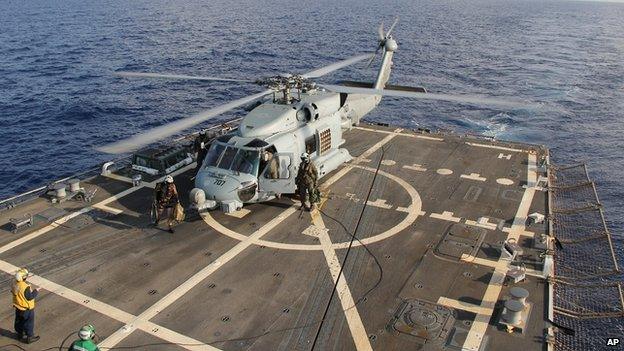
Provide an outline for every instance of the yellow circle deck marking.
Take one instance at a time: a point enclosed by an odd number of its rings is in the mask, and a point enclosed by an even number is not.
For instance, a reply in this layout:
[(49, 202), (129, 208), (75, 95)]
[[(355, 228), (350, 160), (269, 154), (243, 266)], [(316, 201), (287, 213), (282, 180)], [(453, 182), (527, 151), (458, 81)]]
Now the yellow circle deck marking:
[[(381, 241), (397, 234), (405, 229), (415, 221), (420, 214), (422, 209), (422, 201), (417, 191), (408, 183), (399, 177), (379, 169), (378, 174), (392, 180), (397, 183), (406, 190), (411, 199), (411, 204), (407, 207), (408, 211), (406, 217), (396, 225), (389, 229), (381, 233), (365, 238), (353, 242), (352, 246), (360, 246), (363, 244), (367, 245)], [(297, 244), (283, 243), (260, 239), (253, 239), (252, 244), (279, 249), (308, 251), (323, 250), (321, 244)], [(241, 241), (248, 240), (249, 237), (227, 228), (217, 221), (207, 212), (202, 214), (202, 217), (207, 224), (214, 229), (219, 232), (234, 239)], [(335, 243), (331, 244), (333, 249), (344, 249), (349, 247), (350, 242)], [(358, 168), (372, 172), (377, 172), (375, 168), (356, 165), (348, 165), (345, 167), (354, 168)]]

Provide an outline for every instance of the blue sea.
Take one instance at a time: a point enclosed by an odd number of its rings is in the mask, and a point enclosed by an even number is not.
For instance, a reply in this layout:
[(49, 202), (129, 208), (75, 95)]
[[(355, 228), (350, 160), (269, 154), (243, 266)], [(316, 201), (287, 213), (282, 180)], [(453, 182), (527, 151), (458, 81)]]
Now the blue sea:
[[(117, 70), (146, 71), (252, 79), (287, 72), (303, 72), (376, 48), (376, 28), (381, 20), (389, 25), (397, 14), (401, 18), (393, 33), (399, 43), (391, 83), (424, 86), (431, 92), (508, 96), (538, 103), (545, 108), (534, 110), (504, 110), (454, 103), (387, 98), (367, 119), (407, 127), (440, 128), (487, 135), (503, 139), (543, 144), (551, 148), (555, 162), (562, 164), (587, 162), (605, 207), (610, 227), (616, 236), (624, 230), (624, 3), (568, 1), (496, 0), (305, 1), (301, 0), (131, 1), (1, 1), (0, 23), (0, 199), (101, 164), (112, 156), (95, 151), (96, 147), (258, 91), (260, 87), (226, 83), (118, 79), (111, 74)], [(372, 81), (377, 65), (359, 64), (322, 79), (329, 84), (344, 79)], [(242, 114), (240, 110), (221, 116), (221, 121)]]

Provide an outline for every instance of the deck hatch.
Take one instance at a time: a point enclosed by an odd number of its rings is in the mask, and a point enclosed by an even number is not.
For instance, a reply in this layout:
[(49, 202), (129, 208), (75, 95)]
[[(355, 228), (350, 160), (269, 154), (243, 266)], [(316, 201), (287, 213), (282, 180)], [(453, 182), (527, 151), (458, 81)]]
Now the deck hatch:
[(485, 229), (458, 223), (449, 227), (449, 228), (436, 247), (434, 251), (436, 255), (456, 260), (459, 260), (463, 255), (476, 256), (477, 253), (482, 243), (486, 233)]
[(436, 343), (441, 344), (446, 342), (452, 329), (456, 319), (453, 311), (445, 307), (421, 300), (407, 300), (400, 305), (389, 324), (388, 329), (393, 331), (398, 335), (404, 334), (405, 336), (415, 337), (417, 341), (423, 344), (428, 343)]

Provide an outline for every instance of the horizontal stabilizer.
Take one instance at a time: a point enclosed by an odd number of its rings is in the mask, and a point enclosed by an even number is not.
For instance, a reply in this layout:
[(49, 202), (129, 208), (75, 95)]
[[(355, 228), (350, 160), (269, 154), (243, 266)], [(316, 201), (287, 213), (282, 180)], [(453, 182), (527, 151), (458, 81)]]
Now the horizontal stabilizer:
[[(427, 92), (424, 87), (414, 87), (398, 85), (386, 85), (384, 89), (387, 90), (405, 91), (423, 93)], [(341, 81), (340, 84), (345, 86), (363, 88), (373, 88), (374, 83), (365, 82), (349, 81)]]

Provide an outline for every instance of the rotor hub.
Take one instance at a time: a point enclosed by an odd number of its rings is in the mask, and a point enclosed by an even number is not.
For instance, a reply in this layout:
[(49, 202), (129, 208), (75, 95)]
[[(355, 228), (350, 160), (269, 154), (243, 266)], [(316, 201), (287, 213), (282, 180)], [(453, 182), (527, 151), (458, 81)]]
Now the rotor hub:
[(267, 87), (276, 91), (290, 90), (295, 89), (305, 91), (310, 90), (316, 88), (316, 84), (308, 79), (300, 75), (284, 75), (280, 76), (276, 76), (260, 79), (256, 82), (257, 84), (267, 86)]

